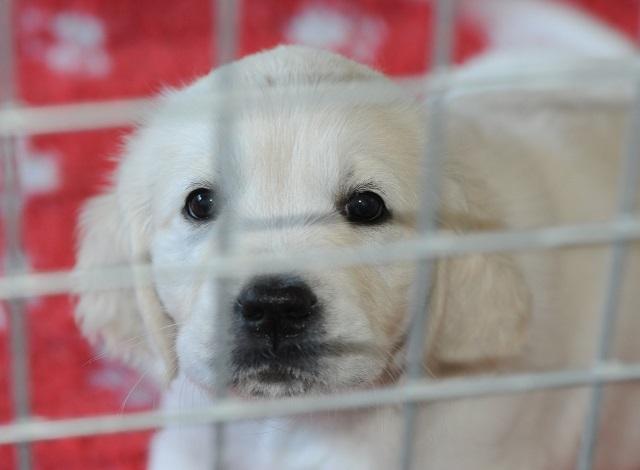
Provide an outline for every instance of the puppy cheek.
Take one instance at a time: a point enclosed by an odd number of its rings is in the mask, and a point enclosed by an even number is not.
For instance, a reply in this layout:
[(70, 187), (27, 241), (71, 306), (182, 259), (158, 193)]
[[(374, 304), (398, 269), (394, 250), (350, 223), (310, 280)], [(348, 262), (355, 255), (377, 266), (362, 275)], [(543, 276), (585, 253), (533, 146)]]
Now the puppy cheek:
[(186, 281), (177, 283), (164, 279), (160, 276), (154, 276), (154, 285), (158, 296), (166, 312), (175, 322), (179, 326), (185, 324), (188, 319), (193, 308), (192, 299), (196, 298), (198, 289), (193, 284), (194, 281)]
[(329, 358), (324, 361), (322, 370), (326, 372), (323, 376), (325, 379), (326, 388), (330, 391), (338, 391), (344, 389), (349, 389), (366, 387), (378, 381), (379, 377), (384, 374), (386, 363), (385, 358), (376, 352), (371, 350), (358, 353), (351, 353), (347, 355), (336, 358)]
[(360, 308), (366, 315), (375, 339), (376, 346), (388, 353), (392, 350), (401, 339), (406, 329), (406, 322), (408, 305), (407, 298), (412, 276), (412, 270), (410, 266), (397, 264), (381, 266), (352, 268), (350, 276), (354, 283), (358, 296)]
[(205, 334), (202, 329), (193, 328), (192, 325), (187, 325), (180, 329), (177, 337), (176, 346), (179, 368), (181, 372), (194, 382), (205, 387), (212, 387), (215, 383), (215, 377), (213, 368), (209, 366), (209, 348), (206, 341), (205, 342), (201, 336)]
[(336, 356), (330, 355), (322, 359), (320, 369), (321, 380), (330, 391), (356, 387), (373, 383), (379, 376), (386, 365), (387, 354), (380, 344), (378, 336), (364, 308), (367, 304), (362, 301), (362, 293), (354, 279), (353, 269), (327, 273), (321, 281), (323, 288), (318, 291), (325, 304), (325, 320), (326, 338), (323, 340), (329, 344), (337, 343), (342, 352)]
[(179, 266), (197, 266), (200, 260), (206, 256), (207, 243), (185, 243), (183, 235), (177, 230), (173, 232), (169, 230), (157, 232), (154, 238), (151, 248), (151, 253), (153, 268), (154, 287), (167, 313), (179, 324), (185, 323), (193, 309), (193, 304), (203, 283), (202, 276), (197, 274), (197, 270), (182, 272), (179, 276), (172, 272), (172, 267)]
[(223, 325), (217, 311), (217, 305), (211, 283), (204, 283), (199, 290), (187, 319), (179, 329), (176, 346), (180, 368), (188, 377), (197, 383), (206, 387), (213, 387), (216, 383), (216, 379), (228, 365), (228, 353), (231, 347), (229, 340), (229, 335), (222, 332)]
[(325, 332), (324, 341), (343, 343), (347, 346), (356, 346), (366, 342), (371, 342), (373, 338), (371, 327), (366, 315), (362, 310), (358, 292), (347, 271), (333, 271), (324, 274), (320, 280), (321, 287), (315, 289), (324, 306), (323, 313), (323, 321)]
[[(410, 309), (410, 292), (412, 292), (412, 285), (415, 279), (416, 267), (415, 263), (405, 263), (383, 266), (378, 269), (383, 282), (387, 287), (387, 292), (389, 307), (382, 316), (381, 324), (382, 332), (393, 347), (397, 346), (398, 342), (403, 340), (408, 328)], [(418, 290), (426, 296), (428, 290), (428, 286), (418, 286)]]

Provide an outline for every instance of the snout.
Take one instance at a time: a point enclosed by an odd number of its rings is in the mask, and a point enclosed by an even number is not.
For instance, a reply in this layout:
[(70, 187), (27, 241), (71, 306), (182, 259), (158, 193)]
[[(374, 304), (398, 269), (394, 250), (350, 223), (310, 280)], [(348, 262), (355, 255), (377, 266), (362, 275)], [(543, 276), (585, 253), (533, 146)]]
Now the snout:
[(261, 347), (268, 347), (275, 353), (288, 342), (295, 341), (312, 325), (319, 313), (318, 299), (309, 286), (300, 278), (292, 276), (271, 276), (257, 278), (252, 281), (242, 290), (237, 299), (236, 310), (241, 318), (242, 325), (255, 345)]
[(235, 374), (234, 383), (244, 388), (252, 389), (254, 393), (270, 393), (263, 386), (267, 384), (273, 386), (277, 384), (284, 388), (280, 391), (287, 394), (301, 391), (313, 382), (317, 373), (318, 360), (323, 354), (322, 304), (310, 286), (300, 277), (292, 275), (286, 276), (263, 276), (252, 279), (243, 287), (236, 298), (234, 312), (235, 335), (232, 356)]

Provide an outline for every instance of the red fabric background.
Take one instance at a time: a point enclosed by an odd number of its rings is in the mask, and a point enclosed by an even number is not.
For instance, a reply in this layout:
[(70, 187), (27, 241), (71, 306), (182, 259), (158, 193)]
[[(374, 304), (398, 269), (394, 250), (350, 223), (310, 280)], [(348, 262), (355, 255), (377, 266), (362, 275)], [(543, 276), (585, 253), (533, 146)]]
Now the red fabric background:
[[(211, 0), (16, 0), (14, 15), (17, 50), (17, 81), (20, 100), (36, 105), (152, 95), (164, 85), (181, 85), (208, 71), (213, 63)], [(244, 0), (240, 22), (240, 51), (242, 55), (296, 39), (288, 33), (296, 19), (326, 17), (344, 19), (342, 36), (328, 46), (365, 61), (397, 76), (423, 72), (429, 59), (430, 4), (412, 0)], [(29, 339), (33, 414), (43, 417), (56, 418), (135, 411), (152, 407), (158, 397), (152, 386), (138, 382), (135, 373), (99, 357), (81, 337), (73, 321), (71, 300), (63, 296), (32, 300), (28, 304)], [(24, 240), (31, 269), (38, 271), (72, 267), (75, 219), (81, 202), (98, 191), (113, 164), (109, 158), (116, 155), (125, 129), (31, 137), (22, 143), (33, 157), (35, 172), (41, 167), (54, 176), (27, 192)], [(35, 469), (143, 469), (150, 432), (61, 440), (34, 444)], [(638, 0), (571, 0), (634, 38), (638, 32)], [(0, 423), (11, 420), (7, 319), (0, 304)], [(455, 59), (459, 62), (485, 48), (484, 33), (470, 23), (458, 22)], [(71, 18), (72, 25), (89, 17), (97, 28), (66, 37), (64, 33), (74, 27), (60, 25)], [(0, 445), (0, 470), (14, 468), (12, 447)], [(98, 57), (105, 59), (92, 69), (85, 65)], [(61, 46), (61, 58), (52, 58)]]

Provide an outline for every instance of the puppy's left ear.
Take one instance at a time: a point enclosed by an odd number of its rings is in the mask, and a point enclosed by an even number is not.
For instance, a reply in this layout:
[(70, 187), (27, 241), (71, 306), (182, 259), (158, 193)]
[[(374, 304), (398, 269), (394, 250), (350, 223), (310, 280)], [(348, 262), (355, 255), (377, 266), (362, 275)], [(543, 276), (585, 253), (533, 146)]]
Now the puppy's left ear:
[(523, 350), (526, 338), (527, 324), (531, 315), (531, 295), (522, 272), (515, 259), (508, 254), (474, 254), (459, 258), (443, 259), (438, 264), (431, 299), (432, 318), (430, 359), (437, 364), (455, 366), (464, 366), (487, 363), (516, 357)]

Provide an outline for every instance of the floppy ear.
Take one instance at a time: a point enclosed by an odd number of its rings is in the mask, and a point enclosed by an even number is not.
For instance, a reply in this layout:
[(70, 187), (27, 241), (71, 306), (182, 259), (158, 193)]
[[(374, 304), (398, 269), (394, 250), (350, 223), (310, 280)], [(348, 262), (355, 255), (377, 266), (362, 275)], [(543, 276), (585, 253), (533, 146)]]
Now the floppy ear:
[(531, 314), (531, 298), (527, 284), (514, 258), (505, 254), (473, 254), (462, 257), (441, 260), (438, 265), (431, 300), (433, 320), (431, 360), (443, 365), (460, 366), (486, 363), (491, 361), (512, 358), (522, 352), (526, 338), (526, 327)]
[(175, 372), (175, 356), (173, 345), (172, 321), (163, 309), (152, 286), (145, 286), (138, 282), (134, 287), (124, 289), (100, 290), (100, 286), (81, 276), (83, 270), (95, 270), (111, 266), (124, 266), (131, 263), (147, 262), (145, 237), (142, 229), (144, 222), (132, 223), (120, 206), (115, 191), (91, 199), (83, 209), (80, 222), (80, 236), (77, 258), (76, 270), (80, 275), (79, 301), (76, 307), (76, 318), (82, 330), (91, 340), (101, 342), (107, 353), (124, 360), (134, 366), (162, 380), (168, 380)]

